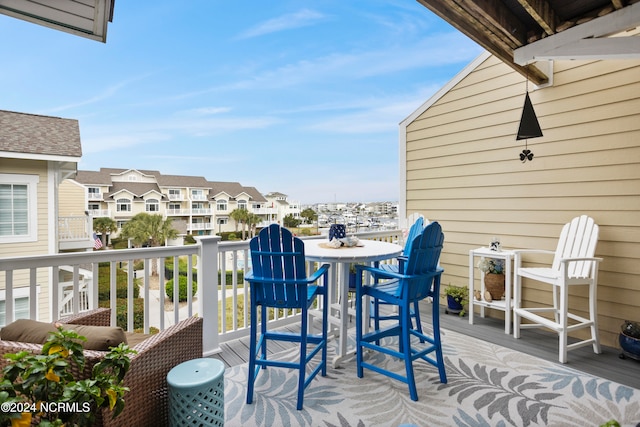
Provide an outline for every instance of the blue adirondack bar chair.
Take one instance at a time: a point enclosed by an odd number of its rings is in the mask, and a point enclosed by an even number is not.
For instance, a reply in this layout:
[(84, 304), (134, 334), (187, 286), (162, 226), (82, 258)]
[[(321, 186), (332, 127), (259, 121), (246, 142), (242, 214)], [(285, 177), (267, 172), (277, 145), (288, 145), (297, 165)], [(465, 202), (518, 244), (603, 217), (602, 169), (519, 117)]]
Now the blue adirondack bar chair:
[[(413, 360), (422, 359), (438, 368), (441, 383), (447, 382), (440, 336), (439, 315), (439, 298), (441, 275), (444, 270), (438, 264), (440, 254), (443, 246), (444, 238), (441, 227), (437, 222), (431, 222), (418, 236), (413, 239), (403, 272), (393, 272), (373, 267), (357, 266), (358, 274), (356, 278), (356, 352), (357, 374), (361, 379), (366, 368), (408, 384), (411, 399), (417, 402), (418, 398), (413, 369)], [(367, 296), (398, 306), (398, 317), (393, 324), (382, 329), (377, 328), (363, 336), (362, 316), (364, 300)], [(410, 310), (413, 304), (428, 297), (432, 297), (432, 318), (433, 336), (428, 336), (412, 327)], [(402, 359), (405, 363), (405, 376), (364, 361), (364, 349), (373, 350)], [(381, 339), (397, 335), (399, 342), (398, 350), (386, 347)], [(362, 274), (366, 270), (377, 280), (371, 285), (363, 285)], [(422, 343), (412, 342), (411, 337), (417, 337)]]
[[(381, 264), (377, 266), (383, 270), (396, 273), (404, 271), (404, 265), (410, 252), (413, 241), (424, 229), (424, 217), (419, 216), (410, 228), (405, 241), (405, 245), (401, 256), (397, 257), (398, 264)], [(372, 311), (371, 316), (374, 320), (374, 327), (379, 330), (381, 320), (397, 319), (397, 315), (380, 315), (380, 308), (381, 302), (377, 299), (372, 299)], [(418, 331), (422, 332), (419, 310), (419, 302), (416, 301), (411, 311), (411, 315), (415, 320), (415, 326)]]
[[(252, 404), (255, 380), (260, 370), (268, 366), (298, 369), (299, 373), (298, 382), (297, 409), (301, 410), (303, 406), (304, 390), (319, 372), (326, 377), (327, 327), (327, 303), (323, 300), (322, 309), (322, 334), (312, 334), (308, 332), (308, 311), (318, 296), (326, 297), (328, 264), (324, 264), (314, 273), (308, 277), (306, 273), (305, 263), (304, 244), (299, 238), (294, 237), (290, 231), (275, 224), (261, 230), (259, 234), (250, 241), (252, 270), (245, 278), (250, 284), (250, 300), (251, 332), (248, 377), (247, 404)], [(269, 308), (277, 310), (301, 309), (301, 329), (299, 334), (267, 330)], [(267, 344), (268, 340), (295, 342), (300, 344), (298, 362), (289, 362), (267, 359)], [(310, 374), (306, 375), (306, 366), (319, 353), (321, 354), (320, 361)], [(257, 335), (258, 321), (258, 307), (261, 307), (260, 320), (260, 336)], [(313, 285), (323, 277), (323, 285)], [(306, 345), (314, 345), (310, 350)]]

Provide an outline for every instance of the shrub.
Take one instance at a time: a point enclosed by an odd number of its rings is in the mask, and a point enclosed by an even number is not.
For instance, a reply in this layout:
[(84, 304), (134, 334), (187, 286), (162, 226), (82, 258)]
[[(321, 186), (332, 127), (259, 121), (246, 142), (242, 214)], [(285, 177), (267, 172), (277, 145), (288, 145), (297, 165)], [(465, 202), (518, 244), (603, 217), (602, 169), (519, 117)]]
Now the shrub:
[[(116, 301), (116, 313), (117, 325), (126, 331), (127, 329), (127, 298), (118, 298)], [(133, 317), (134, 325), (134, 330), (144, 328), (144, 300), (141, 298), (136, 298), (133, 300), (134, 304), (134, 313)], [(99, 301), (99, 306), (109, 308), (111, 303), (107, 300), (105, 301)]]
[[(108, 265), (101, 265), (99, 267), (99, 273), (98, 296), (99, 301), (109, 300), (110, 296), (110, 270), (109, 263), (105, 263)], [(116, 298), (122, 298), (126, 299), (128, 295), (128, 280), (126, 271), (120, 269), (116, 269)], [(133, 298), (139, 298), (139, 287), (137, 285), (139, 279), (134, 279)]]
[[(187, 293), (188, 281), (186, 276), (179, 275), (179, 301), (187, 301)], [(166, 283), (165, 287), (166, 293), (168, 298), (173, 302), (174, 292), (174, 280), (172, 279)], [(197, 288), (197, 283), (193, 280), (192, 285), (193, 291), (192, 296), (196, 294)]]

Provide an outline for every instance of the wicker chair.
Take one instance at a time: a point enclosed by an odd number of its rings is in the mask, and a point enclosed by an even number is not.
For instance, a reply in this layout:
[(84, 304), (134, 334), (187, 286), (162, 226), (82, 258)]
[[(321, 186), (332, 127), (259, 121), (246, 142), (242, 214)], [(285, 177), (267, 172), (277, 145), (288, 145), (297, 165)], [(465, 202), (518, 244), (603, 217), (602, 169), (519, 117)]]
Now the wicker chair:
[[(190, 317), (148, 338), (132, 347), (138, 353), (131, 356), (131, 366), (124, 379), (124, 384), (131, 389), (125, 396), (126, 403), (123, 412), (114, 420), (109, 410), (97, 415), (97, 425), (110, 426), (162, 426), (168, 424), (168, 395), (166, 377), (170, 369), (185, 361), (202, 357), (203, 353), (202, 334), (202, 318)], [(68, 323), (97, 326), (110, 326), (110, 309), (100, 308), (60, 320), (60, 323)], [(42, 347), (40, 344), (33, 344), (0, 340), (0, 355), (25, 351), (40, 355)], [(72, 371), (75, 377), (80, 379), (90, 377), (93, 366), (105, 356), (106, 352), (87, 350), (84, 351), (86, 363), (82, 372)], [(8, 364), (8, 360), (3, 357), (0, 361), (0, 370)]]

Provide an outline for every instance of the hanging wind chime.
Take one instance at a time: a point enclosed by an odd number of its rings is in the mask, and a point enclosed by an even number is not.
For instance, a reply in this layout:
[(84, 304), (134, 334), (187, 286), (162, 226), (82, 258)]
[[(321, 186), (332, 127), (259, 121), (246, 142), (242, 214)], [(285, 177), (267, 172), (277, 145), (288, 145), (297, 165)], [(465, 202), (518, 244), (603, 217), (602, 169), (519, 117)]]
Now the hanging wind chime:
[(528, 149), (528, 138), (534, 138), (543, 136), (539, 123), (529, 96), (528, 87), (528, 67), (527, 65), (526, 86), (526, 94), (519, 127), (516, 140), (525, 140), (525, 148), (520, 155), (520, 160), (524, 162), (533, 160), (534, 155), (532, 151)]

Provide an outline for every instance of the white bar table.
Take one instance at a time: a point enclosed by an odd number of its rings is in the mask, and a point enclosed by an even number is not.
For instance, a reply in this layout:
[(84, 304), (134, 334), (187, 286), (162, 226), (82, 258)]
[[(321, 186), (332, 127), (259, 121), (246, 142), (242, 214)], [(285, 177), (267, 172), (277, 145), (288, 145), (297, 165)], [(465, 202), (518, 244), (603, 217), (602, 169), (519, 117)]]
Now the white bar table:
[[(355, 263), (371, 264), (375, 262), (397, 257), (403, 252), (403, 246), (392, 243), (370, 240), (360, 240), (359, 246), (334, 248), (327, 247), (328, 240), (324, 239), (304, 239), (306, 261), (330, 264), (330, 283), (327, 298), (323, 303), (330, 303), (328, 323), (339, 327), (339, 338), (338, 353), (333, 362), (334, 367), (351, 355), (355, 354), (355, 348), (347, 351), (347, 334), (349, 321), (348, 304), (348, 281), (350, 264)], [(340, 297), (336, 298), (338, 291)]]
[[(474, 305), (479, 306), (481, 317), (485, 317), (485, 307), (503, 311), (505, 312), (505, 333), (510, 335), (512, 310), (513, 305), (512, 296), (512, 261), (514, 257), (514, 250), (505, 250), (495, 251), (485, 247), (469, 250), (469, 324), (473, 325), (474, 311)], [(485, 290), (484, 281), (484, 274), (481, 274), (480, 280), (481, 286), (481, 300), (476, 300), (474, 296), (474, 273), (476, 268), (475, 263), (475, 257), (484, 257), (488, 258), (501, 259), (505, 261), (505, 296), (504, 300), (495, 300), (491, 302), (484, 301)]]

